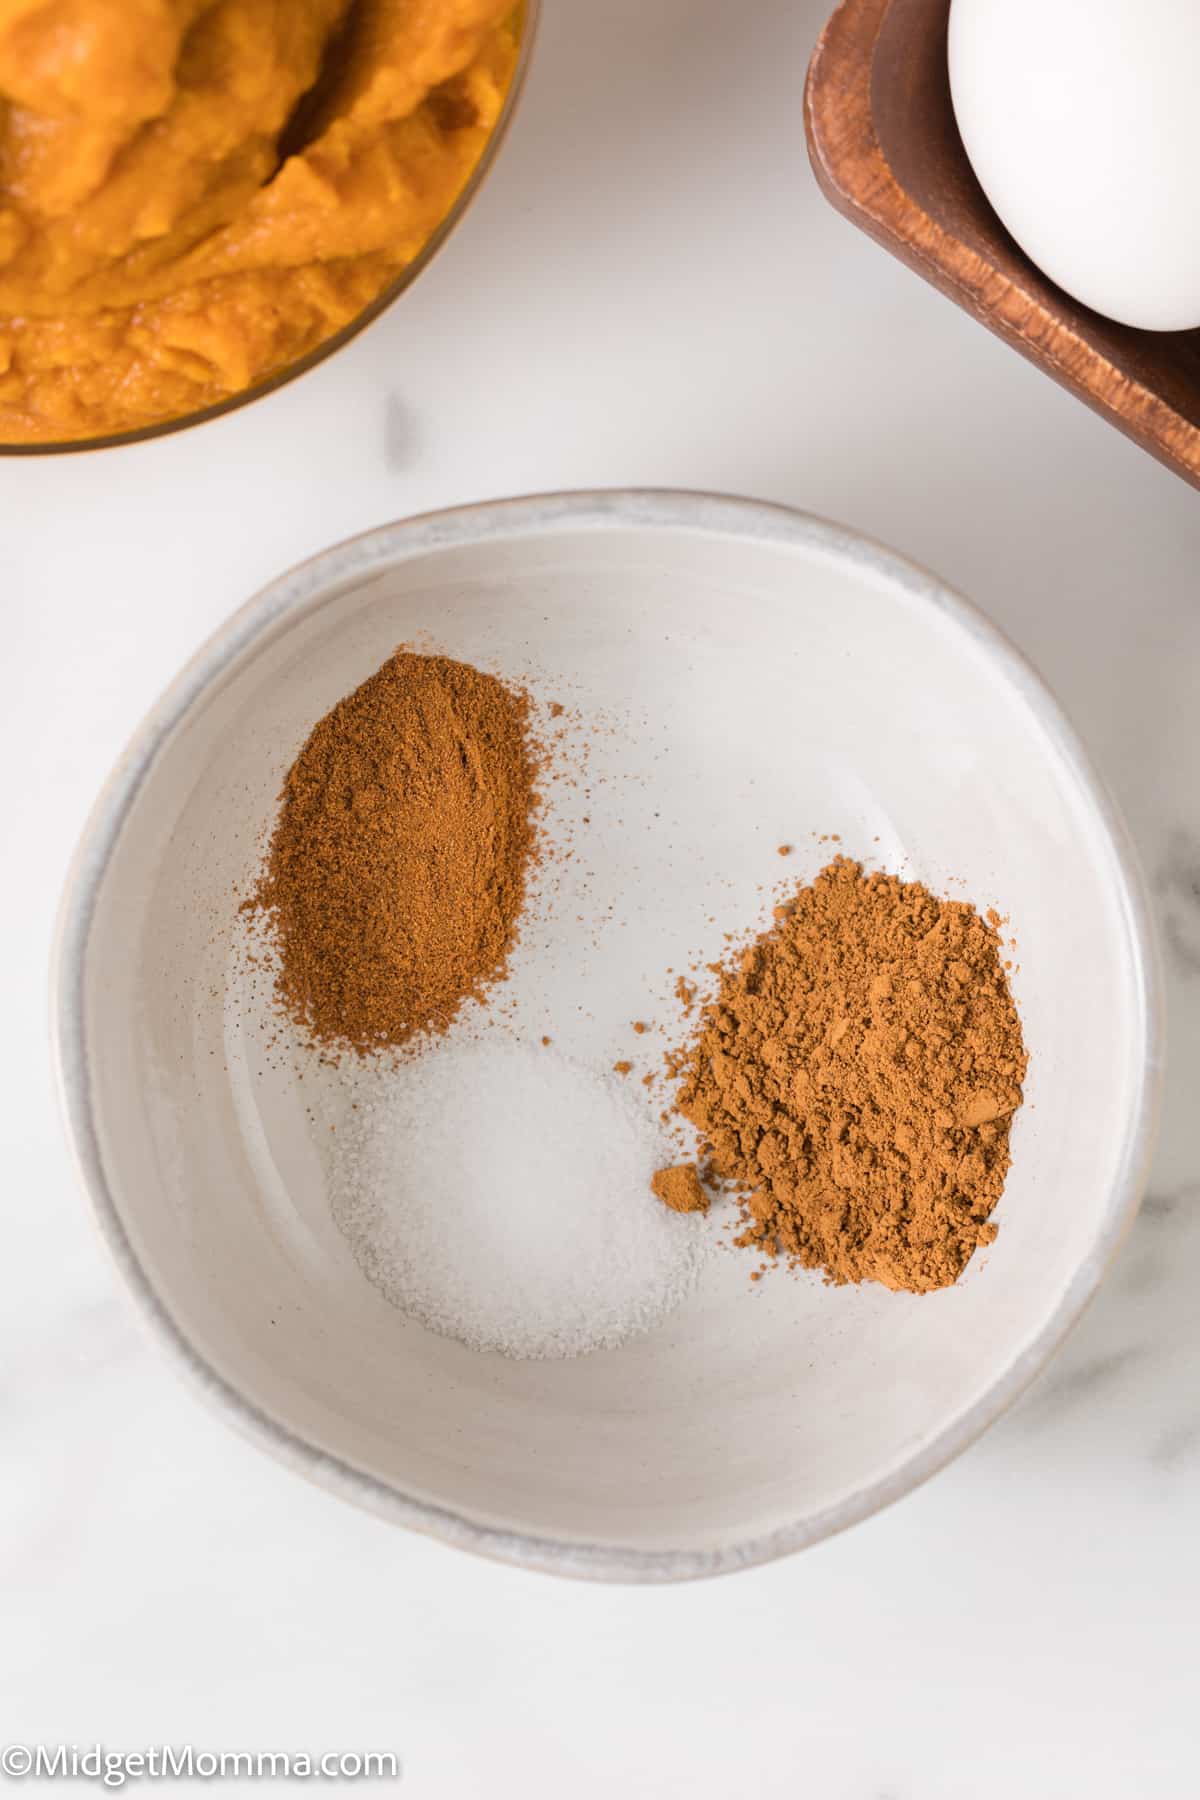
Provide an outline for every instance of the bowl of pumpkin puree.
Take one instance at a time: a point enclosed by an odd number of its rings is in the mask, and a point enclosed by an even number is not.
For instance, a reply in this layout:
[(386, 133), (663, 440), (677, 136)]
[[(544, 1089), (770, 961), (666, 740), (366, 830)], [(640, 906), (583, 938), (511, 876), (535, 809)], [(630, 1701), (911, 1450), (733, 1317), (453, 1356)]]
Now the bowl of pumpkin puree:
[(0, 454), (77, 449), (132, 441), (199, 422), (256, 398), (311, 368), (379, 314), (426, 266), (477, 188), (512, 112), (532, 40), (534, 0), (514, 9), (513, 0), (0, 0)]

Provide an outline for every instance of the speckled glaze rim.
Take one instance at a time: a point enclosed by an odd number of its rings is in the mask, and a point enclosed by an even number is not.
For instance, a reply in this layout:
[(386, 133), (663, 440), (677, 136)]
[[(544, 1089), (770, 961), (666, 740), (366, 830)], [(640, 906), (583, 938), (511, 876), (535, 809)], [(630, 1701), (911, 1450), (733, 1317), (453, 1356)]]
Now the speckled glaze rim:
[(537, 34), (541, 0), (518, 0), (519, 36), (516, 61), (500, 113), (469, 176), (446, 215), (413, 259), (363, 308), (341, 328), (304, 355), (278, 371), (212, 405), (148, 425), (92, 437), (29, 443), (0, 443), (0, 458), (76, 455), (143, 444), (211, 423), (277, 392), (335, 355), (390, 309), (428, 267), (467, 212), (491, 169), (510, 127), (523, 90)]
[[(181, 1371), (241, 1431), (293, 1469), (389, 1520), (503, 1562), (575, 1578), (646, 1583), (685, 1580), (752, 1567), (805, 1548), (874, 1514), (920, 1485), (959, 1454), (1011, 1405), (1056, 1350), (1095, 1292), (1139, 1205), (1149, 1168), (1162, 1081), (1163, 1009), (1160, 961), (1142, 877), (1125, 824), (1053, 696), (1025, 658), (977, 608), (918, 566), (847, 528), (788, 508), (756, 501), (671, 490), (615, 490), (553, 494), (481, 503), (429, 514), (372, 530), (318, 554), (276, 580), (234, 614), (193, 657), (143, 722), (95, 802), (74, 859), (59, 910), (52, 973), (52, 1037), (58, 1085), (76, 1161), (106, 1242), (156, 1336)], [(412, 1497), (310, 1443), (260, 1409), (213, 1369), (183, 1335), (139, 1262), (118, 1215), (101, 1156), (88, 1064), (83, 1002), (89, 939), (99, 891), (129, 812), (168, 739), (242, 654), (317, 610), (352, 580), (453, 547), (579, 529), (595, 532), (685, 530), (794, 548), (890, 586), (905, 600), (935, 609), (985, 654), (1043, 728), (1108, 848), (1141, 1015), (1140, 1078), (1102, 1228), (1045, 1326), (972, 1407), (882, 1480), (866, 1485), (833, 1507), (719, 1550), (637, 1550), (597, 1543), (572, 1543), (498, 1529)]]

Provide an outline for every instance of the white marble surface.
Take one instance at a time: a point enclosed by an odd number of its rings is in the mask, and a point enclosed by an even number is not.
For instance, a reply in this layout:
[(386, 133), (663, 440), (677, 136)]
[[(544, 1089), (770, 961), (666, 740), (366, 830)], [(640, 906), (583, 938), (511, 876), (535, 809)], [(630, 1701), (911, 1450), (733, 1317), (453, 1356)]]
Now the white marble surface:
[[(334, 363), (240, 417), (136, 452), (2, 465), (3, 783), (3, 1302), (0, 1324), (0, 1740), (399, 1750), (413, 1796), (811, 1795), (821, 1800), (986, 1800), (1192, 1796), (1200, 1747), (1195, 1690), (1200, 1486), (1200, 1150), (1194, 1097), (1200, 1068), (1200, 499), (840, 221), (817, 196), (803, 148), (800, 86), (824, 1), (550, 0), (540, 54), (514, 138), (468, 224), (401, 307)], [(1172, 1045), (1163, 1133), (1151, 1195), (1107, 1288), (1032, 1396), (955, 1466), (889, 1513), (793, 1561), (712, 1584), (665, 1590), (583, 1588), (484, 1564), (390, 1529), (297, 1482), (195, 1405), (149, 1345), (98, 1244), (68, 1161), (49, 1082), (44, 993), (51, 923), (63, 869), (94, 790), (141, 713), (192, 648), (265, 577), (337, 537), (425, 506), (538, 487), (636, 482), (728, 489), (796, 503), (856, 524), (925, 561), (987, 607), (1055, 685), (1126, 810), (1156, 893), (1168, 956)]]

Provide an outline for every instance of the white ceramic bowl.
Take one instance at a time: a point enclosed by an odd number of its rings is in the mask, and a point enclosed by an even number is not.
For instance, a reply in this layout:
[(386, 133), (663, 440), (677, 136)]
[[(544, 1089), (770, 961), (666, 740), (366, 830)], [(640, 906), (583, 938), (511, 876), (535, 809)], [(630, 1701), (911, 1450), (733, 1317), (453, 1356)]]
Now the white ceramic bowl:
[[(487, 1554), (560, 1573), (661, 1581), (740, 1568), (809, 1544), (899, 1497), (965, 1447), (1024, 1388), (1081, 1312), (1137, 1205), (1149, 1154), (1159, 1072), (1157, 961), (1125, 833), (1055, 703), (1028, 666), (975, 609), (914, 566), (836, 526), (767, 505), (688, 494), (617, 492), (504, 501), (413, 519), (336, 547), (283, 577), (234, 616), (191, 662), (145, 722), (101, 796), (81, 845), (60, 918), (55, 1011), (62, 1089), (76, 1152), (104, 1232), (160, 1342), (235, 1423), (300, 1470), (394, 1519)], [(597, 736), (590, 906), (612, 902), (629, 926), (581, 938), (570, 907), (523, 948), (513, 980), (548, 1006), (585, 994), (588, 1014), (555, 1030), (571, 1054), (605, 1068), (628, 1042), (628, 1021), (666, 1006), (667, 969), (762, 915), (771, 881), (813, 873), (831, 849), (811, 834), (840, 832), (843, 848), (1010, 914), (1018, 945), (1014, 986), (1033, 1058), (996, 1240), (952, 1290), (921, 1298), (779, 1274), (751, 1289), (742, 1253), (712, 1255), (693, 1296), (650, 1336), (570, 1362), (522, 1362), (474, 1353), (407, 1320), (366, 1283), (331, 1223), (301, 1098), (252, 1054), (260, 1027), (231, 985), (229, 946), (237, 901), (273, 815), (281, 776), (315, 720), (402, 642), (417, 640), (521, 678), (619, 727)]]

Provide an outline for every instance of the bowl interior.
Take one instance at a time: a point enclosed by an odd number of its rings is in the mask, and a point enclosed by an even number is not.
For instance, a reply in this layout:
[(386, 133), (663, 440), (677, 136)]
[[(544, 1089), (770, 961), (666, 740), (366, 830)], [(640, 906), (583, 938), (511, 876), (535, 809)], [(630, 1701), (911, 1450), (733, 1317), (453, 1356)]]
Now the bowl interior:
[[(990, 1398), (1040, 1357), (1096, 1278), (1128, 1203), (1128, 1160), (1145, 1096), (1147, 1019), (1138, 930), (1120, 861), (1068, 738), (1037, 684), (974, 614), (916, 572), (811, 520), (700, 501), (644, 510), (545, 502), (464, 513), (381, 531), (308, 564), (240, 615), (166, 698), (94, 821), (78, 875), (81, 1085), (108, 1199), (144, 1282), (201, 1364), (288, 1437), (374, 1479), (373, 1493), (440, 1509), (435, 1530), (531, 1534), (552, 1547), (592, 1545), (622, 1568), (666, 1552), (718, 1567), (777, 1535), (803, 1542), (905, 1486), (932, 1451), (986, 1421)], [(811, 876), (837, 847), (1011, 917), (1013, 984), (1033, 1057), (996, 1239), (953, 1290), (919, 1298), (779, 1273), (751, 1287), (746, 1253), (715, 1250), (691, 1298), (649, 1337), (569, 1362), (520, 1362), (470, 1351), (405, 1319), (366, 1282), (328, 1216), (323, 1157), (342, 1076), (325, 1070), (320, 1095), (268, 1048), (276, 1024), (235, 954), (238, 902), (256, 865), (285, 770), (315, 720), (404, 641), (490, 666), (581, 712), (591, 758), (587, 787), (553, 799), (552, 825), (589, 811), (588, 850), (541, 895), (516, 956), (511, 986), (517, 1035), (549, 1029), (562, 1051), (602, 1071), (631, 1050), (630, 1020), (678, 1018), (667, 970), (721, 954), (724, 933), (765, 921), (778, 880)]]

